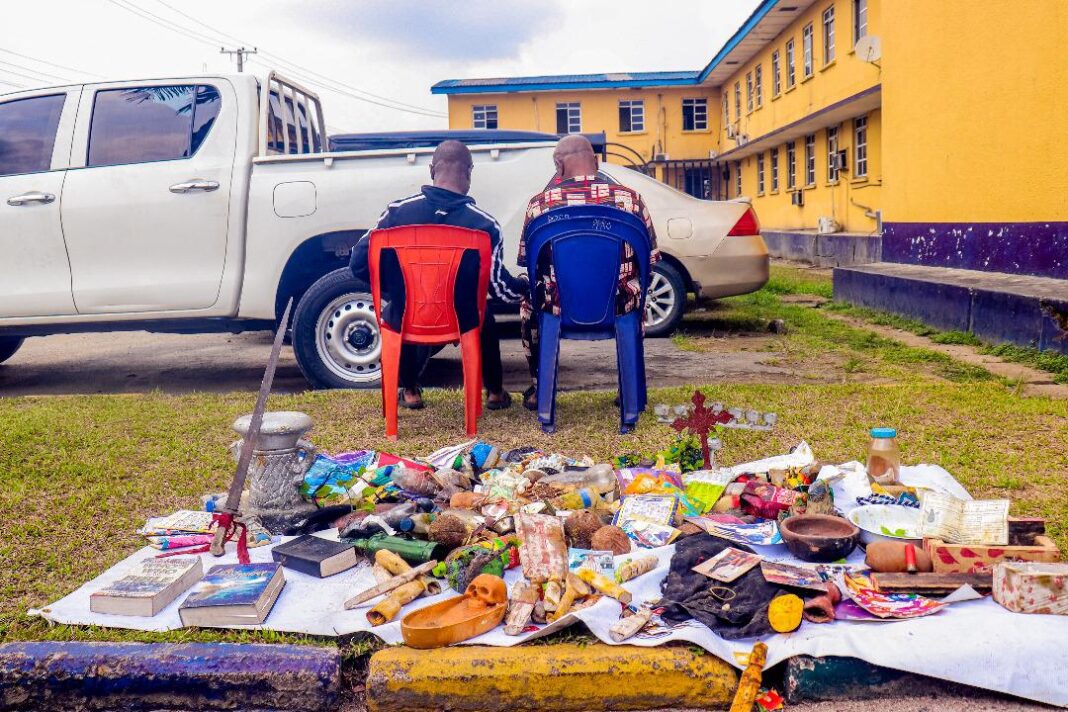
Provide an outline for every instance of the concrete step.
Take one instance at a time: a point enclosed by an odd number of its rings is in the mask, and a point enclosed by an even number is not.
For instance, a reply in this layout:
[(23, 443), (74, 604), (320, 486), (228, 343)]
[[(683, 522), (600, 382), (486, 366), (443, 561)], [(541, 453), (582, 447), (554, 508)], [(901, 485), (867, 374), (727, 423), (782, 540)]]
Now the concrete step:
[(837, 300), (907, 316), (944, 330), (970, 331), (983, 340), (998, 343), (1005, 342), (1068, 354), (1068, 280), (1002, 273), (880, 262), (871, 264), (836, 268), (834, 272), (834, 295)]

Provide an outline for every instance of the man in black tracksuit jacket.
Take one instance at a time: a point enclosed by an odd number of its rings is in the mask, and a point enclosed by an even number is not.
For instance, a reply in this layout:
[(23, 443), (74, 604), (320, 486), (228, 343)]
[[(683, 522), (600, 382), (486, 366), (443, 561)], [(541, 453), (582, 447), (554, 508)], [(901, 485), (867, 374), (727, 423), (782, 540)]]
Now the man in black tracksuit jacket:
[[(473, 167), (470, 151), (461, 142), (450, 140), (441, 143), (435, 151), (430, 168), (433, 185), (424, 185), (419, 194), (393, 202), (385, 210), (372, 230), (409, 225), (441, 224), (480, 230), (489, 234), (492, 254), (489, 298), (508, 304), (518, 304), (528, 291), (527, 279), (513, 277), (503, 265), (503, 245), (499, 225), (493, 217), (475, 205), (475, 200), (468, 195)], [(483, 381), (488, 393), (487, 408), (496, 410), (509, 407), (511, 399), (503, 387), (503, 374), (498, 333), (492, 312), (487, 308), (481, 334)], [(418, 379), (433, 351), (433, 347), (405, 344), (402, 349), (399, 380), (402, 388), (400, 405), (410, 408), (421, 408), (423, 404)], [(350, 266), (356, 278), (369, 282), (368, 255), (370, 236), (368, 231), (353, 249)], [(478, 277), (473, 265), (461, 265), (458, 280), (473, 280)]]

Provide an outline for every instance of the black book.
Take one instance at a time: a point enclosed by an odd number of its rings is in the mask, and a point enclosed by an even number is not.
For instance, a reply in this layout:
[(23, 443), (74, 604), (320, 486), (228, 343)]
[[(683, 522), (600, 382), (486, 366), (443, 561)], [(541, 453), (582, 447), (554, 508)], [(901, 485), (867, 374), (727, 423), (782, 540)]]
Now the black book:
[(273, 559), (283, 566), (308, 575), (323, 578), (342, 572), (355, 566), (357, 562), (356, 550), (352, 544), (347, 544), (310, 535), (305, 535), (276, 546), (272, 551)]

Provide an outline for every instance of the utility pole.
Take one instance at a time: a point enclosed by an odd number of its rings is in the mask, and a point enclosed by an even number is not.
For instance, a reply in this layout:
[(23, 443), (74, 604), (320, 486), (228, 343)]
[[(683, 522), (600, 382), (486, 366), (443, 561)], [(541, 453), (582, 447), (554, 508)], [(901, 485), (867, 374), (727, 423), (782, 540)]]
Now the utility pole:
[(247, 49), (242, 47), (232, 50), (228, 50), (224, 47), (220, 47), (220, 54), (236, 55), (237, 69), (239, 73), (243, 72), (245, 55), (256, 54), (257, 52), (257, 48)]

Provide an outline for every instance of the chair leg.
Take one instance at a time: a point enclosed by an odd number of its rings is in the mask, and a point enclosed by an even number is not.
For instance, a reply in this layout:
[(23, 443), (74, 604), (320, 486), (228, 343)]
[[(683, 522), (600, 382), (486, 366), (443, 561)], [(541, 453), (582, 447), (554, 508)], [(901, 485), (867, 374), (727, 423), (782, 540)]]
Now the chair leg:
[(543, 312), (538, 316), (539, 322), (537, 399), (538, 405), (538, 416), (544, 432), (549, 433), (555, 432), (555, 417), (557, 378), (560, 336), (560, 318), (548, 312)]
[(480, 338), (480, 329), (476, 328), (461, 334), (460, 343), (464, 384), (465, 427), (468, 436), (475, 436), (477, 432), (477, 422), (482, 410), (482, 358)]
[(620, 433), (631, 432), (636, 424), (640, 413), (644, 410), (646, 397), (643, 344), (641, 334), (641, 316), (637, 310), (617, 317), (615, 324), (620, 397)]
[(380, 331), (381, 346), (382, 398), (387, 440), (398, 440), (398, 397), (400, 358), (402, 343), (402, 335), (382, 327)]

